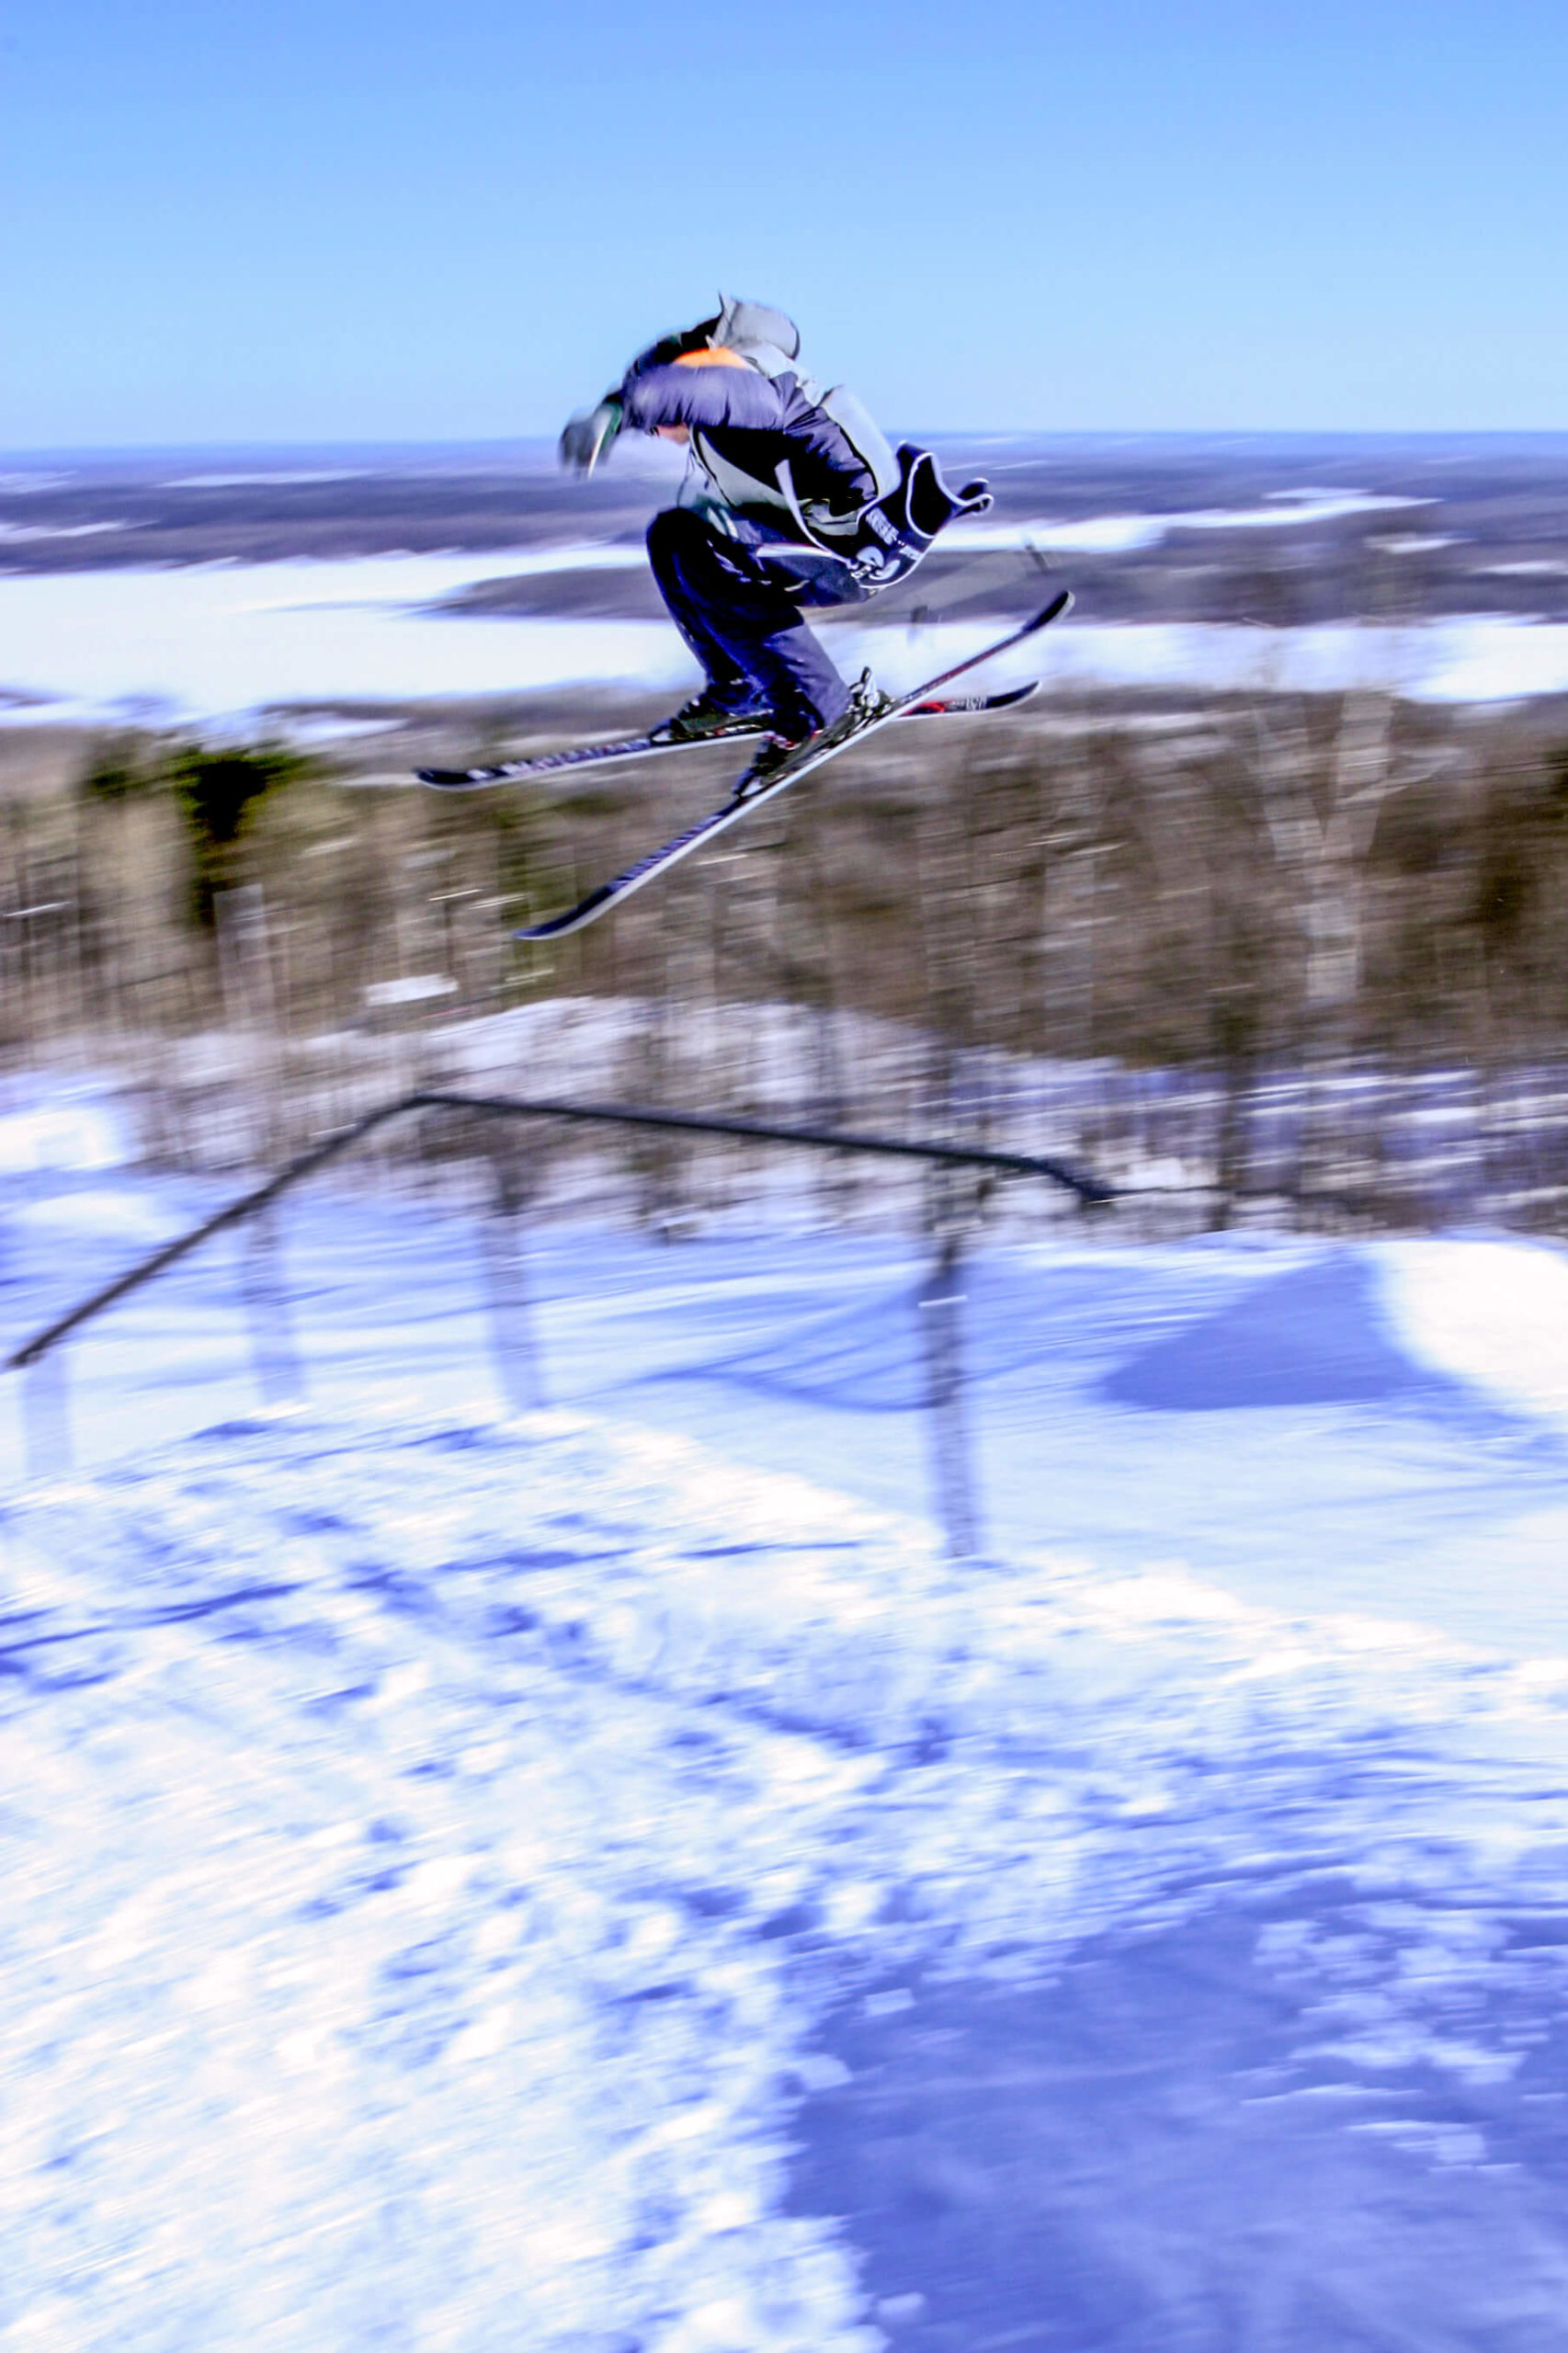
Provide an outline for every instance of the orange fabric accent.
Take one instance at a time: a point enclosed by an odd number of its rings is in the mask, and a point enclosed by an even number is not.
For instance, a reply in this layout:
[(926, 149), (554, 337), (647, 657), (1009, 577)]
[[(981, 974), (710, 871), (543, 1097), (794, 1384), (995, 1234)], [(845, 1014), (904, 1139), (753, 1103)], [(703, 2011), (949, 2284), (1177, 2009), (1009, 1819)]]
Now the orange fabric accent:
[(745, 369), (749, 364), (738, 354), (726, 347), (712, 347), (678, 355), (671, 364), (679, 367), (692, 368), (712, 366)]

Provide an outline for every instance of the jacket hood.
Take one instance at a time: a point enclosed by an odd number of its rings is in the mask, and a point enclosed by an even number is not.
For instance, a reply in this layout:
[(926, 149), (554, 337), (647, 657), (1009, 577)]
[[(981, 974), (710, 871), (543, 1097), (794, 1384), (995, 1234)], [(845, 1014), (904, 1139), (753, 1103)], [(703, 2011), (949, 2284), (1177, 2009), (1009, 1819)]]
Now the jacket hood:
[(771, 306), (721, 294), (721, 315), (711, 333), (712, 343), (736, 351), (768, 375), (778, 374), (793, 365), (800, 353), (800, 333), (791, 319)]

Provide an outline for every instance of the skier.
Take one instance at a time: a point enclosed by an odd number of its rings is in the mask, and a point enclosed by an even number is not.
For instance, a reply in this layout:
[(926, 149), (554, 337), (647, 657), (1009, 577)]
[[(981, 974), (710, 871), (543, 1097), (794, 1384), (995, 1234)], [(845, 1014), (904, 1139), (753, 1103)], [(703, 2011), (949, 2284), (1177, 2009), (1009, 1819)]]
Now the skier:
[(905, 446), (895, 454), (861, 404), (842, 387), (825, 391), (797, 368), (801, 338), (791, 320), (766, 305), (722, 296), (719, 313), (650, 347), (592, 412), (574, 417), (561, 435), (562, 461), (586, 477), (621, 431), (649, 432), (688, 449), (689, 463), (677, 504), (655, 517), (646, 535), (652, 570), (673, 620), (705, 673), (704, 688), (653, 733), (663, 743), (700, 743), (737, 734), (767, 736), (736, 791), (744, 798), (801, 753), (822, 754), (848, 741), (891, 708), (868, 672), (849, 687), (801, 615), (803, 608), (860, 603), (912, 570), (952, 516), (983, 512), (992, 502), (983, 481), (950, 492), (931, 453)]

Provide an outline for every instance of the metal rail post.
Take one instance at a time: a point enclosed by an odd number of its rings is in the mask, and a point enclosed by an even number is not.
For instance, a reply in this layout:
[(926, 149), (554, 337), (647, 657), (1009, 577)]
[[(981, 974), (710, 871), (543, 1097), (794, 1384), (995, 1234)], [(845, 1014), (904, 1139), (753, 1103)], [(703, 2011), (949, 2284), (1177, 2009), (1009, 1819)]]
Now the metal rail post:
[(306, 1392), (302, 1366), (294, 1337), (286, 1287), (282, 1279), (277, 1202), (273, 1200), (253, 1215), (243, 1245), (242, 1285), (249, 1323), (253, 1362), (264, 1402), (267, 1405), (301, 1402)]
[(977, 1469), (964, 1390), (962, 1312), (964, 1300), (961, 1225), (945, 1203), (937, 1224), (937, 1247), (916, 1296), (924, 1358), (931, 1461), (937, 1512), (946, 1537), (949, 1558), (958, 1563), (974, 1561), (983, 1552), (983, 1526)]
[(531, 1310), (522, 1219), (529, 1190), (513, 1139), (508, 1136), (498, 1139), (490, 1150), (493, 1188), (492, 1206), (483, 1222), (492, 1349), (499, 1387), (508, 1407), (517, 1414), (540, 1409), (546, 1401)]

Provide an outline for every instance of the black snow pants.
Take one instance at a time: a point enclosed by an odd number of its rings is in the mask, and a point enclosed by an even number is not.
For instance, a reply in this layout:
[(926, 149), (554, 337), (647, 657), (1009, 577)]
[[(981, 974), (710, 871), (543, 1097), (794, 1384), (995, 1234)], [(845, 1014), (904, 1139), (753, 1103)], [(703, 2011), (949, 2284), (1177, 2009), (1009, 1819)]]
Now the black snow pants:
[(724, 535), (693, 508), (673, 507), (655, 516), (646, 538), (653, 574), (676, 625), (707, 676), (710, 695), (721, 706), (741, 710), (763, 702), (784, 736), (798, 737), (835, 721), (848, 705), (848, 690), (824, 648), (801, 617), (800, 598), (745, 545)]

